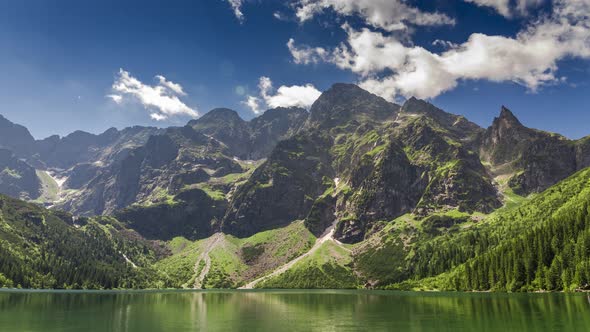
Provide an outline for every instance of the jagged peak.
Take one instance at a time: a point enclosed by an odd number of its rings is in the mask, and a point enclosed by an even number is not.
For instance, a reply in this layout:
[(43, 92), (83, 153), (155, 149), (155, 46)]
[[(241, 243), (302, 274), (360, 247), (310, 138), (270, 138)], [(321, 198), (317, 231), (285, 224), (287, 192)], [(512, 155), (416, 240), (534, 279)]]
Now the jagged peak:
[(502, 104), (499, 117), (495, 118), (494, 121), (494, 125), (501, 125), (501, 124), (510, 126), (514, 126), (523, 127), (523, 126), (516, 116), (506, 107)]
[(113, 138), (119, 135), (120, 133), (118, 129), (114, 127), (110, 127), (110, 128), (106, 130), (102, 133), (97, 136), (101, 138), (102, 139), (109, 138)]
[(46, 142), (50, 141), (54, 141), (55, 142), (60, 140), (61, 138), (61, 136), (56, 134), (54, 134), (44, 138), (36, 141), (42, 142), (40, 141), (46, 141)]
[[(321, 101), (327, 99), (339, 98), (345, 102), (352, 98), (356, 98), (360, 96), (365, 97), (372, 97), (382, 99), (382, 98), (367, 91), (354, 84), (346, 83), (335, 83), (327, 90), (323, 92), (320, 96), (317, 101)], [(312, 107), (313, 110), (313, 104)]]
[(228, 108), (215, 108), (203, 115), (201, 118), (202, 119), (210, 117), (229, 117), (242, 119), (236, 111)]
[(30, 136), (32, 139), (32, 136), (27, 128), (24, 126), (13, 122), (7, 118), (0, 114), (0, 123), (3, 127), (4, 128), (11, 128), (14, 130), (19, 130), (24, 132), (22, 133), (26, 132), (27, 136)]
[(274, 116), (278, 114), (285, 113), (305, 113), (309, 112), (305, 109), (300, 107), (294, 106), (290, 106), (292, 107), (278, 107), (269, 109), (263, 113), (259, 116), (252, 120), (270, 116)]
[(208, 126), (214, 123), (221, 121), (227, 124), (231, 123), (238, 124), (247, 123), (240, 116), (236, 111), (228, 108), (216, 108), (206, 113), (201, 117), (197, 119), (190, 120), (187, 125), (195, 128), (203, 126)]
[(324, 91), (312, 106), (310, 110), (311, 114), (319, 106), (327, 102), (334, 105), (350, 105), (352, 102), (364, 99), (371, 99), (377, 102), (398, 108), (400, 106), (389, 102), (383, 98), (368, 91), (354, 84), (346, 83), (334, 83), (328, 90)]
[(410, 97), (405, 102), (401, 108), (400, 113), (405, 113), (411, 115), (425, 116), (432, 119), (445, 128), (452, 131), (461, 137), (466, 137), (478, 131), (483, 130), (478, 125), (470, 121), (463, 116), (449, 113), (439, 108), (427, 101), (414, 97)]
[(401, 110), (402, 112), (415, 113), (431, 111), (442, 111), (432, 104), (424, 100), (416, 98), (417, 97), (412, 96), (403, 103)]
[(109, 128), (102, 133), (103, 134), (110, 134), (117, 133), (120, 131), (115, 127), (111, 127)]
[(84, 131), (80, 130), (77, 130), (73, 132), (64, 137), (64, 139), (71, 139), (75, 140), (76, 139), (85, 138), (96, 137), (97, 135)]
[(350, 83), (334, 83), (330, 88), (328, 91), (351, 90), (363, 91), (365, 92), (367, 91), (363, 89), (358, 86), (358, 85)]

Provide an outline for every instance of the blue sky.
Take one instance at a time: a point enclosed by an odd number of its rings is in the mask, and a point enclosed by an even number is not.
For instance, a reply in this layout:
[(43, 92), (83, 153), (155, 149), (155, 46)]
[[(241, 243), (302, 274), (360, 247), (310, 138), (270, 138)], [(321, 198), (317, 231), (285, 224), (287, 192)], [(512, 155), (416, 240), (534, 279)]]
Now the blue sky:
[(430, 2), (391, 0), (315, 0), (277, 1), (268, 0), (70, 1), (21, 0), (0, 2), (0, 113), (13, 121), (27, 126), (35, 137), (42, 138), (52, 134), (64, 135), (77, 129), (98, 133), (110, 127), (183, 125), (186, 121), (215, 107), (231, 107), (248, 119), (260, 112), (271, 106), (310, 105), (318, 94), (336, 82), (356, 83), (388, 99), (400, 102), (411, 94), (427, 99), (447, 111), (463, 115), (483, 126), (489, 125), (501, 106), (506, 105), (527, 125), (577, 138), (590, 134), (590, 24), (587, 17), (572, 14), (590, 8), (589, 0), (483, 0)]

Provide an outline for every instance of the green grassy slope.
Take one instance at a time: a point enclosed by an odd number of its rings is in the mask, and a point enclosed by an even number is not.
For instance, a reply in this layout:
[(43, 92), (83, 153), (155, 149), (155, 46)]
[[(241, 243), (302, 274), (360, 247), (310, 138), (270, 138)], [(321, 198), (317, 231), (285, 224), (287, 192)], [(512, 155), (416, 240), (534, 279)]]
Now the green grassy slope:
[(298, 262), (291, 268), (282, 274), (261, 283), (256, 287), (263, 288), (298, 288), (305, 289), (328, 288), (359, 288), (359, 281), (356, 277), (351, 267), (352, 259), (350, 249), (344, 246), (331, 241), (326, 241), (321, 245), (317, 251)]
[[(236, 288), (248, 281), (269, 273), (283, 264), (309, 250), (312, 246), (316, 239), (304, 226), (302, 221), (297, 221), (285, 227), (258, 233), (248, 238), (239, 238), (229, 235), (223, 235), (223, 240), (216, 243), (211, 249), (208, 254), (211, 261), (211, 267), (204, 281), (204, 288)], [(155, 264), (155, 269), (161, 272), (165, 277), (166, 287), (180, 288), (185, 287), (191, 288), (202, 266), (195, 267), (205, 249), (208, 239), (192, 242), (182, 238), (175, 238), (167, 243), (173, 254)]]

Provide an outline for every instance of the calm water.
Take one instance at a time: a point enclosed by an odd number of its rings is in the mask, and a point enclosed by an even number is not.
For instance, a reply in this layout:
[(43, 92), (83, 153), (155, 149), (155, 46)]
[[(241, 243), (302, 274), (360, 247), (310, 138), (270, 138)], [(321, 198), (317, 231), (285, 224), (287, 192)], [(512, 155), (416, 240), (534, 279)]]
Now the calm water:
[(240, 291), (168, 292), (141, 292), (133, 293), (111, 292), (24, 292), (0, 292), (0, 331), (131, 331), (135, 332), (162, 331), (387, 331), (590, 331), (590, 301), (585, 294), (487, 294), (417, 293), (350, 291), (266, 291), (244, 292)]

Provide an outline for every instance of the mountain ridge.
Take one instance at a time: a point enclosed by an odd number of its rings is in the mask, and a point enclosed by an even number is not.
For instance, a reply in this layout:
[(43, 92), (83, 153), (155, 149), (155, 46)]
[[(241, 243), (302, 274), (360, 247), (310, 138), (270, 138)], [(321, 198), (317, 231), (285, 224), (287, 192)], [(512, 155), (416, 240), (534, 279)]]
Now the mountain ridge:
[[(26, 148), (17, 153), (8, 151), (1, 163), (0, 192), (42, 203), (56, 211), (61, 210), (99, 222), (110, 217), (120, 230), (132, 231), (144, 246), (156, 242), (171, 252), (144, 268), (157, 275), (160, 268), (174, 278), (156, 277), (152, 280), (177, 287), (196, 284), (208, 287), (237, 287), (280, 268), (262, 287), (289, 285), (349, 287), (362, 281), (369, 287), (384, 287), (417, 278), (430, 278), (448, 271), (474, 257), (452, 250), (426, 273), (423, 256), (437, 257), (429, 245), (436, 243), (453, 248), (464, 235), (476, 238), (468, 229), (495, 224), (495, 215), (527, 204), (569, 178), (578, 179), (575, 173), (590, 166), (590, 139), (570, 140), (563, 136), (525, 127), (505, 105), (488, 128), (483, 128), (461, 116), (447, 112), (426, 101), (410, 98), (400, 106), (350, 84), (335, 84), (318, 98), (309, 111), (299, 108), (275, 108), (247, 122), (234, 110), (218, 108), (183, 126), (163, 129), (137, 126), (119, 130), (112, 128), (98, 135), (78, 131), (62, 138), (55, 136), (36, 142), (33, 150), (27, 150), (30, 141), (24, 127), (17, 127)], [(208, 262), (207, 272), (197, 273), (199, 262)], [(517, 235), (498, 224), (509, 239)], [(178, 241), (192, 251), (175, 250)], [(521, 216), (512, 215), (517, 225), (525, 224)], [(21, 174), (35, 183), (24, 185)], [(305, 254), (306, 248), (313, 248), (313, 253)], [(307, 277), (311, 283), (300, 282)]]

